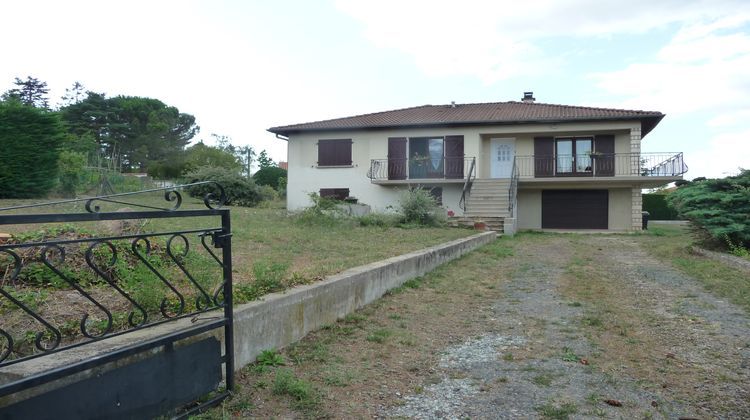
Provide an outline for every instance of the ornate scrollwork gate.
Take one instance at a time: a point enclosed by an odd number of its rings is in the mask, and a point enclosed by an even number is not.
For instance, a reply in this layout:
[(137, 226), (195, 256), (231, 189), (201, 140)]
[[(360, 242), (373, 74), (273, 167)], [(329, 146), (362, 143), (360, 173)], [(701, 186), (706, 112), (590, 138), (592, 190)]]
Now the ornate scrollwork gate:
[[(0, 243), (0, 418), (144, 418), (165, 415), (185, 416), (222, 400), (233, 390), (233, 341), (231, 229), (224, 188), (213, 182), (201, 182), (176, 187), (31, 205), (21, 205), (0, 209), (0, 230), (15, 228), (20, 232)], [(204, 208), (181, 209), (185, 188), (205, 189)], [(56, 207), (83, 205), (84, 212), (48, 212)], [(171, 208), (154, 204), (153, 194), (161, 194)], [(101, 223), (116, 224), (115, 231), (102, 232)], [(118, 204), (142, 209), (104, 210)], [(143, 232), (144, 222), (159, 226), (152, 232)]]

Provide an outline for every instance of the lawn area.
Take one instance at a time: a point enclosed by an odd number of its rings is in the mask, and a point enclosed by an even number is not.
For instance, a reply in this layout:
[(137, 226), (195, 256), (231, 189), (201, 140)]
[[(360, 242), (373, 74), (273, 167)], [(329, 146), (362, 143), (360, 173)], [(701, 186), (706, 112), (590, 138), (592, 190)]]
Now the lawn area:
[[(353, 220), (344, 220), (335, 224), (300, 224), (282, 208), (256, 208), (232, 207), (233, 261), (235, 272), (235, 282), (242, 283), (254, 279), (253, 266), (257, 264), (287, 264), (289, 276), (310, 280), (337, 273), (346, 269), (421, 249), (474, 234), (473, 230), (456, 228), (411, 228), (360, 226)], [(145, 227), (149, 230), (162, 230), (172, 228), (189, 228), (190, 219), (174, 220), (151, 220)]]
[[(284, 202), (276, 202), (265, 208), (230, 207), (232, 228), (234, 281), (238, 284), (254, 281), (256, 266), (273, 266), (283, 271), (286, 279), (294, 279), (294, 283), (306, 283), (360, 265), (399, 255), (471, 235), (476, 232), (468, 229), (444, 227), (403, 228), (395, 227), (361, 226), (353, 219), (343, 219), (337, 223), (301, 223), (284, 209)], [(151, 219), (142, 224), (139, 229), (143, 232), (156, 232), (209, 226), (217, 228), (220, 224), (217, 218), (210, 223), (196, 218), (181, 218), (177, 219)], [(0, 226), (0, 232), (16, 234), (53, 227), (54, 224), (29, 226)], [(83, 211), (83, 205), (34, 208), (33, 211), (42, 213)], [(180, 209), (198, 209), (205, 208), (202, 201), (185, 196)], [(139, 203), (162, 206), (171, 204), (157, 196), (153, 195), (137, 199)], [(86, 231), (100, 233), (105, 230), (105, 225), (94, 223), (77, 223)], [(0, 200), (0, 207), (31, 203), (30, 201)], [(107, 205), (103, 211), (110, 211), (127, 207), (126, 205)], [(23, 213), (30, 210), (15, 210), (1, 214)]]

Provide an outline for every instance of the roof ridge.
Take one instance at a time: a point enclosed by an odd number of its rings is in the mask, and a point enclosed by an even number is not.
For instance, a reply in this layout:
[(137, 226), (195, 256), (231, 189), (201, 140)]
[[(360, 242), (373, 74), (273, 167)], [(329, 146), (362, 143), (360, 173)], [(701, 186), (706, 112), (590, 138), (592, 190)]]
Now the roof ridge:
[(509, 101), (510, 103), (536, 105), (541, 105), (554, 106), (568, 108), (579, 109), (598, 110), (609, 111), (632, 112), (636, 112), (657, 114), (663, 114), (659, 111), (651, 111), (639, 109), (611, 108), (613, 107), (596, 107), (576, 105), (558, 104), (535, 102)]
[(320, 123), (329, 122), (339, 120), (364, 117), (393, 112), (410, 110), (414, 109), (428, 107), (432, 107), (436, 105), (426, 104), (422, 105), (390, 110), (367, 113), (348, 116), (336, 118), (325, 119), (285, 125), (281, 126), (272, 127), (272, 129), (281, 128), (291, 126)]
[[(614, 108), (604, 107), (596, 107), (576, 105), (561, 104), (540, 102), (507, 101), (502, 101), (500, 102), (482, 102), (460, 103), (456, 103), (455, 106), (481, 105), (517, 104), (532, 106), (551, 106), (575, 109), (602, 110), (607, 111), (634, 112), (651, 113), (655, 114), (657, 113), (661, 114), (661, 111), (653, 111), (637, 109)], [(452, 104), (442, 104), (438, 105), (428, 105), (431, 106), (444, 106), (451, 107)], [(399, 110), (391, 110), (395, 112)], [(392, 111), (384, 111), (388, 113)]]

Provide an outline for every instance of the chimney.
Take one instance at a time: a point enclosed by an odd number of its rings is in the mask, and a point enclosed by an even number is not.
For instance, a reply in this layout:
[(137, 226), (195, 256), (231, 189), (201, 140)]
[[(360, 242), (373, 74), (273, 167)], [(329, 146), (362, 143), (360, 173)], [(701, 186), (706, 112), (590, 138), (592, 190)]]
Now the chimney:
[(455, 101), (451, 101), (451, 103), (450, 107), (452, 108), (456, 108), (457, 105), (456, 105)]
[(535, 102), (535, 98), (533, 96), (533, 92), (529, 91), (528, 92), (524, 92), (524, 95), (522, 99), (522, 102), (528, 103), (532, 103)]

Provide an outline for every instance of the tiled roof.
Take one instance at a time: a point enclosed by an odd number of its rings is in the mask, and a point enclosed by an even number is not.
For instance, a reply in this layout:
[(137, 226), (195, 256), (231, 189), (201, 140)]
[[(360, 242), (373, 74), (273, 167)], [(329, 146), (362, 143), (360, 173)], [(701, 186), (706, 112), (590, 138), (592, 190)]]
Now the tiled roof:
[(428, 105), (327, 120), (274, 127), (267, 130), (273, 133), (287, 135), (300, 132), (338, 130), (409, 127), (448, 126), (504, 124), (544, 122), (542, 123), (559, 122), (638, 119), (642, 121), (642, 135), (647, 134), (665, 116), (661, 112), (573, 106), (528, 102), (507, 102), (445, 105)]

